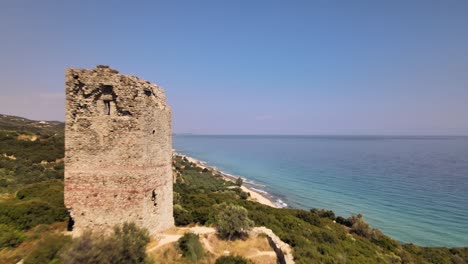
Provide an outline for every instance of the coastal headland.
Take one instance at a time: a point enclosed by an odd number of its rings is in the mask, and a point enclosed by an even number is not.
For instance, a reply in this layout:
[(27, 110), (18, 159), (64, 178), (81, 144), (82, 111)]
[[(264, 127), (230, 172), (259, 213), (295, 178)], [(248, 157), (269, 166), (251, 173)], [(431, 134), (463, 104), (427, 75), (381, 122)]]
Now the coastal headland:
[[(213, 175), (220, 175), (223, 180), (228, 181), (235, 183), (235, 182), (239, 177), (234, 176), (221, 171), (214, 167), (210, 166), (203, 162), (197, 159), (180, 153), (174, 152), (174, 155), (179, 156), (182, 158), (185, 158), (190, 162), (194, 164), (198, 167), (202, 169), (206, 169), (212, 172)], [(253, 201), (275, 208), (281, 208), (272, 200), (261, 193), (243, 185), (239, 187), (245, 192), (250, 194), (249, 200)]]

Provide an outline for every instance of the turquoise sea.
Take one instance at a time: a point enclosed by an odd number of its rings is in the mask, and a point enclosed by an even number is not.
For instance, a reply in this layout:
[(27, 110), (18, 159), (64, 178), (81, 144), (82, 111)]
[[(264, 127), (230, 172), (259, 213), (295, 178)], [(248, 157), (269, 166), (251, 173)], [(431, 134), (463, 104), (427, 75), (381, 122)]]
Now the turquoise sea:
[(276, 200), (278, 204), (298, 208), (322, 208), (331, 209), (338, 215), (346, 216), (361, 213), (372, 226), (380, 229), (388, 235), (402, 242), (428, 246), (468, 246), (468, 137), (388, 136), (229, 136), (175, 135), (174, 140), (174, 147), (176, 151), (203, 161), (227, 173), (245, 178), (256, 189), (266, 192)]

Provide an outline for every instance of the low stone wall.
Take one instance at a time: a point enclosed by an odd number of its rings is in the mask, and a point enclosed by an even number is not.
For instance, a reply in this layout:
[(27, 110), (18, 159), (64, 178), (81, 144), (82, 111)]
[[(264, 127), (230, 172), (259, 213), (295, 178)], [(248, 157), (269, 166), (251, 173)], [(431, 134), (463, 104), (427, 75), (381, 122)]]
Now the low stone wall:
[(254, 235), (263, 234), (267, 235), (270, 244), (276, 253), (278, 257), (278, 262), (281, 264), (293, 264), (295, 263), (293, 258), (292, 251), (291, 247), (286, 243), (281, 240), (272, 230), (265, 227), (254, 227), (250, 232), (250, 234)]

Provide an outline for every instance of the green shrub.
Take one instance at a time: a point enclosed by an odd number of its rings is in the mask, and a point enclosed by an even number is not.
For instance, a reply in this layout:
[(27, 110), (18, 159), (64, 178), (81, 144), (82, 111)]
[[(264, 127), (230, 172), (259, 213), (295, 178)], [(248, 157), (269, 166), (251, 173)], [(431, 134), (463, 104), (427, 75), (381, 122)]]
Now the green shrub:
[(295, 216), (300, 219), (306, 222), (316, 226), (321, 226), (321, 221), (319, 216), (318, 215), (318, 214), (312, 212), (308, 212), (304, 210), (295, 210)]
[(193, 218), (191, 213), (186, 210), (181, 206), (177, 204), (173, 206), (173, 211), (175, 223), (176, 226), (180, 226), (187, 225), (193, 222)]
[(214, 211), (218, 213), (217, 214), (215, 220), (217, 227), (218, 233), (221, 237), (226, 238), (230, 240), (237, 235), (241, 235), (252, 228), (254, 226), (254, 222), (248, 218), (248, 211), (243, 207), (238, 205), (226, 204), (224, 203), (217, 206)]
[(18, 229), (25, 230), (40, 224), (49, 224), (60, 221), (64, 221), (67, 218), (68, 214), (64, 207), (60, 207), (60, 208), (52, 206), (48, 203), (36, 200), (29, 200), (31, 201), (6, 202), (1, 204), (0, 209), (0, 224), (5, 224), (14, 226)]
[(319, 243), (326, 243), (333, 244), (338, 242), (338, 238), (332, 232), (320, 231), (321, 232), (316, 232), (315, 235)]
[(18, 230), (13, 227), (4, 224), (0, 224), (0, 248), (7, 247), (15, 247), (22, 243), (25, 240), (26, 236), (22, 231)]
[(327, 218), (331, 220), (335, 220), (336, 216), (335, 218), (335, 214), (332, 210), (328, 210), (322, 209), (317, 211), (318, 215), (322, 218)]
[(177, 245), (180, 250), (181, 251), (183, 256), (188, 259), (195, 263), (202, 258), (203, 258), (204, 254), (204, 250), (199, 240), (199, 236), (195, 234), (191, 233), (187, 233), (179, 239)]
[(114, 228), (114, 233), (110, 236), (106, 237), (98, 234), (94, 234), (88, 231), (78, 238), (73, 240), (69, 247), (60, 255), (60, 259), (63, 263), (72, 264), (79, 264), (83, 263), (96, 264), (124, 263), (128, 264), (147, 263), (148, 259), (146, 252), (146, 246), (149, 241), (148, 230), (138, 228), (134, 223), (124, 223), (123, 226), (118, 226)]
[(94, 235), (90, 231), (86, 231), (79, 237), (73, 240), (71, 244), (60, 254), (60, 259), (62, 263), (73, 264), (82, 264), (80, 263), (97, 264), (101, 263), (104, 264), (110, 264), (112, 259), (113, 250), (111, 240), (107, 239), (102, 236)]
[(240, 177), (238, 177), (235, 182), (236, 185), (240, 187), (243, 185), (243, 179)]
[(252, 262), (243, 257), (239, 256), (221, 256), (223, 257), (219, 257), (216, 261), (215, 264), (248, 264), (252, 263)]
[(148, 230), (137, 227), (134, 223), (125, 223), (121, 226), (116, 226), (114, 229), (114, 236), (110, 239), (114, 240), (114, 246), (118, 251), (114, 259), (118, 263), (143, 263), (147, 260), (146, 251), (146, 246), (150, 240)]
[(51, 205), (56, 207), (60, 207), (64, 208), (64, 186), (63, 181), (55, 180), (52, 180), (43, 182), (36, 183), (29, 185), (18, 191), (16, 195), (18, 199), (25, 201), (35, 199), (47, 202)]
[(57, 180), (51, 180), (43, 182), (31, 184), (18, 191), (16, 195), (17, 200), (10, 200), (0, 203), (0, 224), (5, 224), (14, 226), (18, 229), (25, 230), (40, 224), (50, 224), (59, 221), (63, 221), (69, 216), (64, 206), (63, 189), (63, 181)]
[(345, 218), (341, 216), (339, 216), (336, 218), (336, 222), (342, 225), (349, 227), (351, 227), (353, 223), (351, 221), (349, 218)]
[(59, 263), (59, 253), (65, 246), (71, 242), (71, 237), (60, 234), (49, 234), (39, 241), (38, 246), (35, 250), (30, 253), (24, 260), (24, 264), (29, 264), (50, 263)]
[(392, 251), (396, 251), (396, 250), (399, 246), (398, 242), (394, 240), (389, 237), (385, 236), (381, 231), (377, 230), (375, 232), (376, 235), (370, 240), (377, 245), (386, 250)]
[(246, 200), (250, 197), (250, 193), (249, 193), (242, 191), (239, 195), (241, 199)]
[(356, 216), (358, 217), (353, 216), (350, 218), (352, 218), (351, 222), (353, 222), (353, 224), (350, 231), (358, 235), (369, 239), (372, 238), (373, 234), (373, 230), (369, 225), (368, 223), (367, 223), (363, 220), (361, 215)]

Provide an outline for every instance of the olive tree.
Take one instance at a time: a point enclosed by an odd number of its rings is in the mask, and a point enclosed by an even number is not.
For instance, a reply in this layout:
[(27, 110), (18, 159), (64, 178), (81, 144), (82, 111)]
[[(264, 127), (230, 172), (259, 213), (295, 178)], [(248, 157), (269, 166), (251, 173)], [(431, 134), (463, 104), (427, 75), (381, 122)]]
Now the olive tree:
[(226, 238), (230, 240), (234, 237), (244, 234), (248, 231), (254, 226), (254, 222), (248, 218), (248, 211), (244, 207), (237, 205), (223, 203), (216, 206), (217, 213), (215, 219), (217, 226), (217, 230), (220, 237)]

